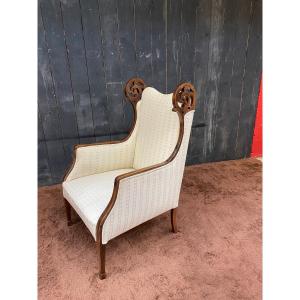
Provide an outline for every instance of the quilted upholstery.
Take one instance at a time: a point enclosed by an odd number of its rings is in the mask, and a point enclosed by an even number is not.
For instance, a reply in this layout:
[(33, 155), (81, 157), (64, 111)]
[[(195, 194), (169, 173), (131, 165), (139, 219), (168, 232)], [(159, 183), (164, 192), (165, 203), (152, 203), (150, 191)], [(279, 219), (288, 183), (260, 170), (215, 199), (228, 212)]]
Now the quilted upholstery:
[(171, 110), (173, 109), (172, 100), (172, 94), (162, 94), (153, 88), (149, 87), (143, 91), (141, 102), (141, 105), (139, 113), (139, 117), (141, 121), (138, 128), (133, 167), (138, 169), (160, 163), (166, 160), (173, 152), (177, 142), (179, 133), (179, 122), (177, 113)]
[(83, 177), (69, 181), (63, 182), (63, 195), (68, 201), (79, 215), (96, 240), (96, 226), (99, 218), (106, 207), (112, 195), (115, 177), (128, 172), (133, 171), (133, 169), (119, 169), (117, 170), (111, 171), (93, 175)]

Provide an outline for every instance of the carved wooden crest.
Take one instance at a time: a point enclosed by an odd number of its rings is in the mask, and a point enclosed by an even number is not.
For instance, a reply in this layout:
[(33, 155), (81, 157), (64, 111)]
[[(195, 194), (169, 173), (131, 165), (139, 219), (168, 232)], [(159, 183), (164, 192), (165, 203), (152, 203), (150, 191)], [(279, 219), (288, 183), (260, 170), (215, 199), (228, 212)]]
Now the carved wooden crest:
[(139, 78), (132, 78), (126, 83), (124, 91), (125, 93), (126, 98), (132, 102), (134, 104), (135, 104), (141, 99), (143, 90), (147, 87), (146, 86), (143, 80)]
[(195, 89), (193, 85), (189, 83), (183, 83), (179, 85), (178, 85), (174, 93), (173, 94), (172, 100), (173, 104), (173, 111), (177, 111), (183, 115), (189, 111), (195, 109), (196, 97), (196, 93)]

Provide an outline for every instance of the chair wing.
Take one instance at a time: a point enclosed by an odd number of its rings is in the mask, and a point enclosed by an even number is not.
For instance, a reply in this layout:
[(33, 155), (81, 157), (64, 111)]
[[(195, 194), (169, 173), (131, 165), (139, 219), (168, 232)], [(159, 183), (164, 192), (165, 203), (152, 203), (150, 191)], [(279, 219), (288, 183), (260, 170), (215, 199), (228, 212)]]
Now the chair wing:
[(64, 177), (64, 182), (76, 179), (82, 177), (118, 169), (132, 168), (134, 159), (136, 140), (138, 130), (140, 102), (145, 85), (143, 80), (135, 78), (128, 81), (125, 87), (125, 95), (132, 105), (134, 112), (134, 120), (128, 137), (120, 141), (114, 141), (92, 144), (83, 144), (75, 146), (72, 165)]
[(135, 126), (130, 136), (126, 139), (122, 141), (102, 143), (97, 144), (83, 145), (78, 145), (74, 150), (74, 154), (72, 167), (65, 177), (64, 181), (70, 181), (82, 177), (105, 172), (118, 169), (132, 168), (134, 157), (135, 149), (135, 145), (137, 130), (137, 126)]

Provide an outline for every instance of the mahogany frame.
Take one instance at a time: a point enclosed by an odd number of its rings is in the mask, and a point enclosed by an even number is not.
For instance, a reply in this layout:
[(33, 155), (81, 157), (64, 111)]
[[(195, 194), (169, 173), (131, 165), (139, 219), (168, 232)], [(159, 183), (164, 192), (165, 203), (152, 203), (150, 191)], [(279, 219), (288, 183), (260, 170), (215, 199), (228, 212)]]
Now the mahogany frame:
[[(168, 159), (161, 163), (119, 175), (115, 178), (113, 192), (110, 201), (98, 220), (96, 228), (96, 244), (98, 252), (99, 262), (99, 275), (100, 279), (106, 278), (105, 265), (105, 246), (107, 245), (102, 243), (102, 234), (103, 226), (116, 201), (118, 193), (120, 182), (123, 179), (155, 169), (162, 167), (173, 161), (179, 151), (182, 141), (184, 133), (184, 116), (188, 111), (195, 110), (196, 100), (196, 92), (194, 86), (190, 83), (185, 82), (178, 85), (175, 90), (172, 97), (173, 111), (177, 113), (180, 121), (179, 136), (174, 150)], [(136, 106), (142, 97), (142, 93), (146, 86), (143, 80), (139, 78), (133, 78), (128, 80), (124, 88), (124, 92), (127, 99), (132, 105), (134, 112), (134, 119), (128, 136), (118, 141), (109, 141), (97, 143), (74, 145), (73, 158), (70, 168), (67, 171), (63, 179), (64, 182), (76, 164), (76, 151), (78, 148), (90, 146), (110, 144), (123, 143), (129, 139), (135, 127), (137, 119), (137, 111)], [(171, 218), (172, 232), (177, 233), (177, 208), (175, 208), (171, 210)], [(66, 210), (67, 222), (68, 226), (72, 225), (71, 212), (71, 204), (64, 198)]]

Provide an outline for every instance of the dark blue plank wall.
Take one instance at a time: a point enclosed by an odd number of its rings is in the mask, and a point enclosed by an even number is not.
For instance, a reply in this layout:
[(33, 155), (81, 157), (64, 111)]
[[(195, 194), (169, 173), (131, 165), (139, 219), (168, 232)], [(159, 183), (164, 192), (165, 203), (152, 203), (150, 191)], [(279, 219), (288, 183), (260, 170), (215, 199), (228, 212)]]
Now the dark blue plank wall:
[(262, 63), (262, 0), (188, 0), (38, 0), (38, 118), (39, 136), (38, 147), (39, 185), (48, 185), (61, 182), (64, 173), (71, 159), (72, 148), (75, 144), (118, 139), (124, 137), (129, 130), (132, 118), (131, 106), (124, 100), (123, 91), (124, 84), (130, 77), (137, 76), (143, 78), (147, 84), (165, 93), (171, 92), (180, 81), (191, 81), (197, 89), (197, 105), (190, 142), (187, 160), (187, 165), (211, 161), (244, 158), (250, 154)]

